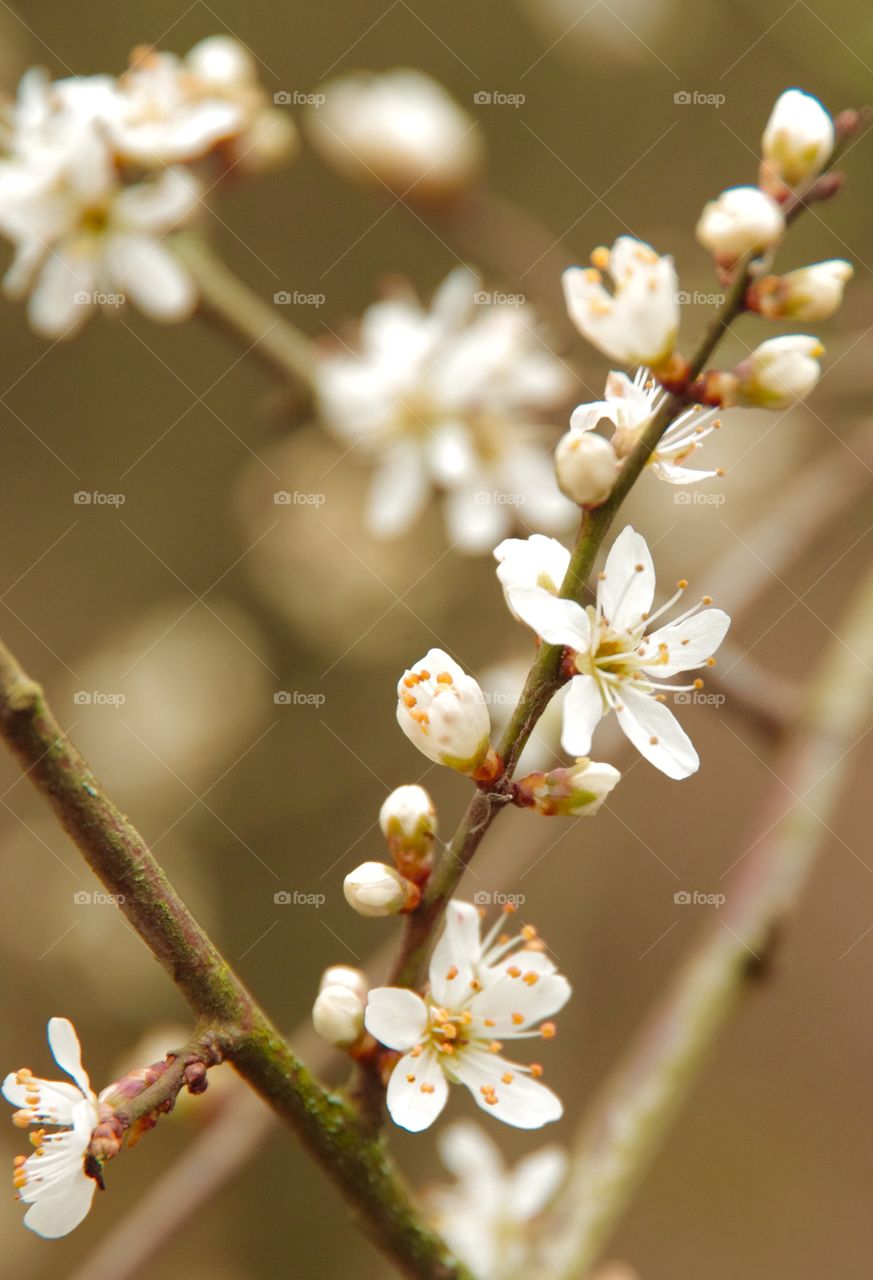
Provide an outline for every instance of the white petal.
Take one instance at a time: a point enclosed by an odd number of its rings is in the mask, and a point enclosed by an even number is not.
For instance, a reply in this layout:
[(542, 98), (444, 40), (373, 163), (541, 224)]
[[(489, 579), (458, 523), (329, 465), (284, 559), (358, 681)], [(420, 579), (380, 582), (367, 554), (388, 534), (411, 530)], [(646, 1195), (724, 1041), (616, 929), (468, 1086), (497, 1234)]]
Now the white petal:
[(402, 988), (383, 987), (370, 990), (365, 1015), (365, 1025), (370, 1034), (389, 1048), (402, 1051), (412, 1048), (422, 1039), (428, 1022), (427, 1008), (420, 996), (410, 990)]
[(570, 425), (571, 429), (582, 432), (594, 430), (602, 420), (606, 419), (614, 426), (618, 425), (618, 410), (615, 405), (607, 401), (601, 401), (582, 404), (578, 405), (573, 411), (570, 418)]
[(512, 1207), (513, 1214), (522, 1221), (531, 1219), (539, 1213), (550, 1201), (565, 1177), (568, 1165), (568, 1154), (560, 1146), (548, 1146), (526, 1157), (517, 1164), (511, 1175), (507, 1198)]
[(586, 756), (590, 749), (593, 733), (604, 712), (603, 700), (596, 680), (590, 676), (577, 676), (572, 679), (564, 702), (561, 744), (564, 750), (574, 757)]
[(645, 651), (655, 658), (660, 652), (666, 655), (666, 661), (654, 661), (643, 669), (654, 676), (666, 678), (680, 672), (702, 667), (721, 644), (729, 628), (731, 619), (724, 611), (717, 609), (707, 609), (683, 621), (666, 625), (645, 638)]
[[(447, 908), (445, 925), (432, 957), (429, 970), (431, 993), (438, 1004), (457, 1008), (460, 1003), (469, 993), (470, 984), (480, 957), (480, 914), (473, 905), (459, 900), (452, 900)], [(458, 974), (450, 980), (447, 975), (456, 968)]]
[(134, 233), (115, 233), (108, 237), (105, 255), (108, 270), (121, 291), (141, 310), (154, 321), (170, 323), (184, 320), (192, 314), (197, 302), (197, 292), (192, 279), (176, 256), (162, 244), (147, 236)]
[(57, 1063), (76, 1083), (83, 1095), (91, 1096), (90, 1080), (82, 1064), (80, 1043), (72, 1023), (67, 1018), (53, 1017), (49, 1020), (47, 1036), (52, 1053)]
[(646, 540), (630, 526), (626, 526), (613, 543), (604, 566), (604, 575), (598, 584), (598, 599), (612, 631), (630, 630), (639, 626), (643, 615), (650, 611), (655, 592), (655, 569)]
[(656, 459), (649, 464), (653, 473), (664, 482), (676, 485), (686, 485), (695, 483), (718, 475), (718, 470), (702, 470), (692, 468), (666, 461)]
[(534, 534), (526, 539), (509, 538), (503, 541), (494, 549), (494, 556), (498, 563), (497, 575), (505, 590), (511, 587), (541, 587), (554, 595), (558, 594), (570, 561), (570, 552), (558, 540), (539, 534)]
[[(511, 968), (521, 969), (522, 975), (536, 970), (525, 962), (524, 954), (517, 954), (506, 958), (502, 965), (504, 976), (490, 982), (471, 1000), (470, 1009), (476, 1019), (487, 1019), (494, 1022), (494, 1027), (490, 1029), (496, 1039), (507, 1039), (524, 1032), (557, 1012), (565, 1005), (571, 994), (570, 984), (565, 977), (556, 973), (537, 975), (537, 981), (532, 984), (525, 983), (522, 977), (509, 977), (505, 971)], [(523, 1021), (515, 1021), (519, 1016)]]
[(496, 494), (487, 477), (481, 476), (479, 482), (472, 482), (447, 494), (444, 503), (444, 514), (449, 540), (457, 550), (471, 554), (483, 553), (491, 550), (506, 532), (510, 524), (511, 508), (506, 504), (496, 500)]
[(60, 249), (46, 259), (28, 303), (28, 315), (33, 328), (39, 333), (49, 338), (70, 337), (81, 327), (92, 309), (92, 304), (79, 298), (81, 294), (92, 295), (95, 287), (94, 259), (91, 254)]
[[(3, 1082), (2, 1092), (7, 1101), (15, 1107), (34, 1113), (36, 1121), (42, 1123), (71, 1124), (73, 1107), (82, 1100), (82, 1093), (78, 1088), (66, 1082), (53, 1082), (31, 1077), (26, 1084), (19, 1084), (15, 1073), (10, 1073)], [(38, 1091), (41, 1100), (36, 1107), (32, 1107), (27, 1100), (28, 1095), (33, 1095), (34, 1090)]]
[(616, 712), (622, 730), (640, 753), (667, 776), (677, 780), (690, 776), (699, 768), (699, 758), (690, 740), (669, 709), (653, 697), (632, 689), (625, 684), (620, 693), (622, 707)]
[(475, 1189), (475, 1194), (480, 1195), (490, 1187), (496, 1187), (502, 1190), (502, 1183), (505, 1173), (503, 1160), (499, 1148), (483, 1131), (478, 1124), (470, 1120), (459, 1120), (445, 1127), (437, 1139), (441, 1159), (446, 1168), (462, 1183)]
[(384, 454), (372, 481), (367, 500), (365, 522), (368, 529), (375, 537), (385, 539), (397, 537), (404, 533), (419, 515), (428, 498), (430, 487), (426, 466), (419, 447), (412, 441), (402, 441)]
[(549, 643), (565, 645), (577, 650), (587, 650), (590, 643), (590, 623), (585, 610), (574, 601), (559, 598), (540, 587), (512, 588), (507, 593), (510, 606), (516, 616), (532, 628), (541, 638)]
[(42, 1237), (48, 1239), (56, 1239), (67, 1235), (83, 1221), (90, 1209), (97, 1183), (81, 1171), (71, 1179), (68, 1185), (60, 1193), (40, 1198), (32, 1203), (24, 1218), (24, 1225)]
[(429, 1127), (443, 1110), (448, 1096), (448, 1084), (435, 1051), (428, 1049), (417, 1057), (407, 1054), (397, 1062), (388, 1084), (386, 1099), (386, 1105), (394, 1123), (411, 1132), (419, 1132)]
[[(482, 1050), (467, 1050), (456, 1056), (452, 1063), (452, 1070), (455, 1077), (468, 1088), (479, 1106), (489, 1114), (503, 1122), (522, 1129), (536, 1129), (561, 1117), (563, 1108), (559, 1098), (550, 1090), (498, 1055)], [(490, 1096), (496, 1096), (497, 1101), (489, 1104), (481, 1090), (483, 1085)], [(511, 1081), (508, 1085), (501, 1078), (505, 1075), (511, 1075)], [(487, 1085), (495, 1092), (490, 1094)]]

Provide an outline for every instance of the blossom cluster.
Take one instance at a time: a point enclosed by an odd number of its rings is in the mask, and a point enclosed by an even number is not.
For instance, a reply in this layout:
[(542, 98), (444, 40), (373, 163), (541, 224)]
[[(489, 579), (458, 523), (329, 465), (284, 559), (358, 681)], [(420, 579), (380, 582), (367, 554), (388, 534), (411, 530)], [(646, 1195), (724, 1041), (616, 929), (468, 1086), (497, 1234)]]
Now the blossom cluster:
[(52, 82), (42, 70), (32, 69), (23, 77), (16, 100), (7, 104), (0, 129), (0, 233), (14, 245), (15, 255), (3, 281), (8, 296), (27, 297), (30, 322), (39, 333), (52, 338), (68, 337), (79, 329), (94, 306), (114, 308), (129, 299), (154, 320), (169, 322), (187, 318), (197, 302), (194, 283), (165, 238), (195, 220), (205, 191), (206, 165), (212, 164), (211, 187), (223, 174), (255, 172), (287, 155), (295, 146), (294, 124), (259, 88), (255, 59), (241, 43), (224, 34), (200, 41), (184, 58), (149, 48), (134, 49), (129, 69), (118, 78), (107, 75), (77, 76)]

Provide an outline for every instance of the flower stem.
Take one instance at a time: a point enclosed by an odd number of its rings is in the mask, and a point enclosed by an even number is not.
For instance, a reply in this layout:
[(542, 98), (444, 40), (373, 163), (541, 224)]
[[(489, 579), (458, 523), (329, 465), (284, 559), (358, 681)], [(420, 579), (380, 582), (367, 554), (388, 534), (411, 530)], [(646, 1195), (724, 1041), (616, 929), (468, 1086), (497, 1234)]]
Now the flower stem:
[(238, 1071), (294, 1131), (346, 1196), (366, 1229), (403, 1274), (423, 1280), (469, 1280), (469, 1273), (452, 1259), (446, 1247), (419, 1215), (405, 1184), (379, 1140), (365, 1132), (349, 1103), (318, 1085), (186, 907), (135, 828), (107, 797), (95, 776), (63, 732), (47, 704), (42, 689), (23, 670), (6, 647), (0, 644), (0, 734), (79, 848), (89, 866), (118, 901), (127, 919), (168, 973), (196, 1015), (202, 1031), (209, 1030)]
[[(853, 747), (868, 728), (873, 696), (873, 575), (870, 571), (851, 604), (843, 626), (828, 647), (810, 687), (795, 732), (786, 740), (775, 768), (777, 779), (759, 817), (746, 855), (725, 888), (726, 903), (648, 1019), (591, 1109), (580, 1131), (571, 1180), (541, 1235), (548, 1274), (558, 1280), (570, 1280), (587, 1275), (663, 1140), (665, 1132), (690, 1089), (711, 1044), (745, 990), (765, 969), (782, 927), (806, 883), (844, 785)], [(785, 787), (799, 800), (785, 813)]]

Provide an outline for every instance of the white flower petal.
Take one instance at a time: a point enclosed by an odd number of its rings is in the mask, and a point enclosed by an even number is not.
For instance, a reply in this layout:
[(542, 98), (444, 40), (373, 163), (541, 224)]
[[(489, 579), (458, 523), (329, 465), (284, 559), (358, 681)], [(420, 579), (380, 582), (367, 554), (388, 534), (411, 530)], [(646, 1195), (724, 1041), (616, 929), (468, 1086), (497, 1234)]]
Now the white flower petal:
[(60, 249), (47, 258), (28, 301), (28, 316), (33, 327), (38, 333), (49, 338), (70, 337), (80, 328), (89, 315), (92, 303), (80, 299), (79, 294), (93, 294), (95, 286), (95, 264), (92, 254), (71, 249)]
[(677, 485), (686, 485), (696, 483), (717, 476), (719, 470), (698, 470), (657, 458), (649, 464), (653, 474), (665, 482)]
[(441, 1160), (447, 1169), (474, 1195), (481, 1195), (490, 1188), (497, 1187), (501, 1192), (505, 1169), (499, 1147), (484, 1132), (479, 1125), (470, 1120), (459, 1120), (443, 1129), (437, 1140)]
[[(516, 953), (502, 962), (503, 976), (495, 980), (490, 980), (471, 1002), (470, 1009), (476, 1019), (487, 1019), (495, 1024), (491, 1031), (496, 1039), (507, 1039), (523, 1033), (559, 1011), (570, 998), (571, 988), (568, 980), (558, 973), (541, 974), (531, 965), (527, 964), (523, 953)], [(536, 972), (537, 980), (530, 984), (525, 982), (523, 975)], [(507, 974), (508, 969), (520, 970), (522, 976), (512, 977)]]
[(148, 236), (135, 233), (116, 233), (108, 236), (105, 252), (107, 268), (120, 289), (138, 308), (155, 321), (169, 323), (182, 321), (192, 314), (197, 302), (197, 291), (192, 279), (176, 256), (162, 244)]
[(721, 609), (707, 609), (682, 621), (668, 624), (647, 636), (645, 643), (645, 653), (653, 655), (653, 661), (642, 669), (657, 678), (668, 678), (679, 672), (700, 668), (714, 654), (722, 642), (730, 626), (731, 618)]
[(573, 411), (570, 418), (570, 428), (576, 431), (585, 432), (595, 430), (601, 421), (606, 419), (614, 426), (619, 426), (617, 406), (604, 399), (603, 401), (580, 404)]
[[(561, 1117), (563, 1109), (560, 1099), (549, 1089), (498, 1055), (482, 1050), (469, 1050), (456, 1056), (452, 1063), (452, 1070), (455, 1077), (467, 1087), (480, 1107), (495, 1118), (520, 1129), (536, 1129)], [(490, 1103), (486, 1101), (486, 1095), (497, 1099)], [(503, 1076), (512, 1077), (507, 1085)], [(486, 1093), (481, 1092), (484, 1085)]]
[[(432, 957), (429, 969), (430, 987), (434, 1000), (440, 1005), (456, 1007), (467, 995), (481, 955), (479, 913), (473, 905), (459, 900), (452, 900), (447, 908), (445, 925)], [(453, 970), (457, 971), (453, 978), (447, 977)]]
[(80, 1170), (63, 1190), (51, 1196), (41, 1197), (32, 1203), (24, 1218), (24, 1225), (44, 1239), (56, 1239), (67, 1235), (83, 1221), (90, 1209), (97, 1183)]
[(497, 575), (506, 593), (511, 588), (540, 587), (554, 595), (558, 594), (570, 561), (570, 552), (558, 540), (539, 534), (534, 534), (526, 539), (509, 538), (501, 542), (494, 550), (494, 556), (498, 562)]
[(390, 1049), (405, 1051), (419, 1043), (423, 1037), (428, 1023), (427, 1009), (422, 998), (410, 990), (402, 988), (383, 987), (370, 990), (365, 1015), (365, 1025), (369, 1033)]
[(552, 1198), (566, 1175), (569, 1161), (567, 1152), (556, 1145), (543, 1148), (522, 1159), (511, 1173), (507, 1190), (507, 1197), (515, 1217), (523, 1221), (531, 1219), (543, 1210)]
[(598, 584), (598, 596), (603, 612), (613, 631), (632, 630), (640, 626), (643, 616), (650, 611), (655, 592), (655, 572), (651, 554), (645, 539), (630, 526), (626, 526), (613, 543), (604, 566), (603, 575)]
[(596, 680), (590, 676), (576, 676), (571, 681), (564, 701), (563, 722), (561, 744), (564, 750), (574, 757), (585, 757), (590, 749), (593, 733), (604, 712), (603, 700)]
[(82, 1064), (80, 1043), (72, 1023), (67, 1018), (53, 1017), (48, 1022), (48, 1042), (56, 1062), (76, 1083), (83, 1095), (91, 1096), (90, 1080)]
[(394, 1123), (411, 1132), (419, 1132), (429, 1127), (444, 1109), (448, 1095), (448, 1084), (435, 1051), (427, 1049), (417, 1057), (407, 1054), (397, 1062), (388, 1084), (386, 1099), (386, 1105)]
[(667, 776), (677, 780), (690, 776), (699, 768), (699, 757), (691, 742), (669, 709), (653, 697), (631, 688), (625, 683), (621, 690), (621, 706), (616, 712), (622, 730), (640, 753)]
[[(31, 1076), (24, 1085), (18, 1082), (16, 1073), (10, 1073), (3, 1082), (2, 1092), (7, 1101), (14, 1106), (33, 1113), (37, 1122), (65, 1125), (71, 1123), (73, 1109), (82, 1099), (82, 1093), (78, 1088), (66, 1082), (51, 1082)], [(40, 1096), (40, 1102), (35, 1108), (28, 1103), (28, 1095), (32, 1096), (36, 1090)]]
[(450, 544), (460, 551), (473, 554), (489, 551), (501, 538), (509, 527), (512, 507), (497, 500), (497, 490), (488, 486), (488, 478), (484, 473), (479, 482), (465, 485), (448, 493), (444, 501), (444, 516)]
[(577, 650), (586, 650), (589, 646), (591, 633), (589, 619), (584, 609), (574, 601), (559, 598), (540, 587), (526, 588), (511, 588), (507, 593), (510, 606), (517, 617), (531, 627), (541, 638), (549, 643), (564, 645)]
[(418, 445), (413, 441), (400, 441), (383, 455), (372, 481), (367, 500), (365, 521), (369, 531), (377, 538), (388, 539), (403, 535), (420, 514), (429, 496), (430, 484), (425, 463)]

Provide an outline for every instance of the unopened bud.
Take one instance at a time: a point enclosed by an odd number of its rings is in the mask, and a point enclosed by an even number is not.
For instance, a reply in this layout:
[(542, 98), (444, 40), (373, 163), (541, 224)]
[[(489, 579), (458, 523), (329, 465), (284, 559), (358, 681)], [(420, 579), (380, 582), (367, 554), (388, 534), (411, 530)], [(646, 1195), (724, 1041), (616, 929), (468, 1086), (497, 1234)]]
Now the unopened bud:
[(332, 965), (325, 970), (319, 983), (319, 992), (330, 986), (344, 986), (356, 994), (365, 1003), (369, 987), (367, 979), (363, 971), (354, 967), (345, 965)]
[(436, 830), (436, 811), (430, 796), (422, 786), (412, 784), (396, 788), (386, 799), (380, 810), (380, 825), (398, 869), (407, 877), (419, 882), (427, 878), (430, 871)]
[(807, 335), (785, 335), (764, 342), (734, 370), (739, 377), (738, 403), (777, 410), (787, 407), (806, 396), (816, 384), (821, 373), (818, 357), (822, 355), (824, 350), (817, 338)]
[(765, 190), (778, 197), (785, 195), (785, 189), (805, 186), (819, 174), (831, 156), (835, 140), (834, 124), (829, 114), (815, 97), (796, 88), (785, 91), (776, 102), (763, 134), (760, 184)]
[(757, 283), (757, 303), (759, 311), (768, 318), (788, 318), (805, 322), (817, 322), (832, 316), (842, 304), (845, 286), (854, 274), (853, 266), (845, 260), (829, 260), (790, 272), (783, 276), (769, 276)]
[(370, 861), (362, 864), (345, 878), (343, 888), (345, 897), (350, 906), (361, 915), (368, 917), (388, 916), (413, 909), (420, 899), (420, 892), (416, 885), (405, 879), (398, 871), (384, 863)]
[(346, 985), (328, 985), (320, 991), (313, 1006), (312, 1015), (315, 1031), (327, 1043), (338, 1048), (349, 1048), (360, 1039), (364, 1031), (364, 1017), (365, 1001)]
[(543, 816), (594, 816), (620, 779), (620, 772), (610, 764), (580, 757), (571, 767), (526, 775), (515, 785), (514, 802), (523, 807), (530, 807)]
[(555, 451), (555, 468), (558, 486), (565, 495), (580, 506), (597, 506), (604, 502), (612, 490), (618, 473), (619, 465), (613, 445), (603, 437), (592, 432), (571, 430), (560, 439)]
[(712, 253), (719, 265), (729, 267), (749, 253), (761, 254), (777, 245), (785, 231), (785, 221), (779, 205), (769, 196), (756, 187), (742, 186), (724, 191), (717, 199), (708, 203), (704, 208), (696, 228), (697, 240)]

